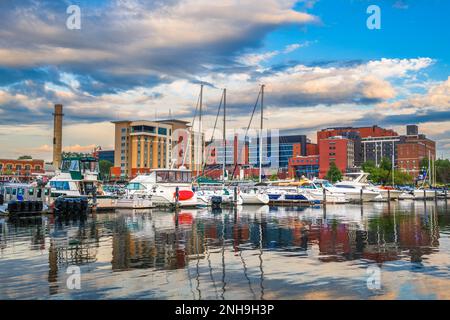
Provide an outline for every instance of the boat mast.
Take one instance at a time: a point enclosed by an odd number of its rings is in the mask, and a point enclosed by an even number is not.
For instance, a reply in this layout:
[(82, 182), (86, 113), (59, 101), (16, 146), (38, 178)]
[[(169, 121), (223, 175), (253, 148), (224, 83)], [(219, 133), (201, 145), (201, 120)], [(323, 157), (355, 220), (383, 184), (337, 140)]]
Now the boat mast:
[(200, 152), (201, 158), (198, 170), (197, 169), (197, 174), (198, 176), (203, 166), (204, 156), (203, 152), (204, 152), (203, 138), (202, 129), (202, 118), (203, 90), (204, 85), (202, 83), (201, 85), (200, 95), (199, 108), (199, 124), (200, 144)]
[(395, 141), (392, 141), (392, 187), (396, 188), (395, 187)]
[(223, 183), (225, 183), (226, 165), (226, 154), (227, 150), (226, 139), (226, 89), (223, 89), (223, 138), (224, 148), (223, 167)]
[(265, 84), (261, 85), (261, 111), (260, 128), (259, 147), (259, 181), (261, 184), (262, 180), (262, 150), (263, 152), (262, 144), (263, 124), (264, 115), (263, 111), (264, 97), (264, 90)]
[(431, 152), (429, 149), (428, 154), (428, 170), (429, 178), (429, 182), (430, 188), (432, 184), (432, 180), (431, 165)]

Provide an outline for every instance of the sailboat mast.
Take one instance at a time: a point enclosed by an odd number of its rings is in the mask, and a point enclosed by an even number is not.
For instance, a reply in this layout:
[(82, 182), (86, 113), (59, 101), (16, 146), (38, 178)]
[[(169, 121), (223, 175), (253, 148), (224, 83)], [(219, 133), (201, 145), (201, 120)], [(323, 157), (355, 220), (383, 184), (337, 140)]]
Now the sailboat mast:
[(395, 141), (392, 141), (392, 186), (395, 187)]
[(431, 166), (431, 152), (429, 149), (428, 154), (428, 166), (429, 182), (431, 188), (432, 182)]
[(199, 167), (197, 171), (197, 175), (200, 173), (203, 166), (203, 152), (204, 150), (203, 141), (202, 126), (203, 128), (202, 121), (202, 114), (203, 94), (203, 87), (204, 85), (202, 83), (200, 92), (199, 111), (199, 124), (200, 144), (200, 162)]
[(223, 138), (224, 148), (223, 167), (223, 181), (225, 181), (226, 165), (226, 155), (227, 151), (226, 136), (226, 89), (223, 89)]
[(262, 140), (263, 129), (264, 109), (264, 90), (265, 84), (261, 85), (261, 111), (260, 128), (259, 147), (259, 181), (261, 184), (262, 180), (262, 158), (263, 160), (262, 153), (263, 150), (262, 145), (263, 141)]

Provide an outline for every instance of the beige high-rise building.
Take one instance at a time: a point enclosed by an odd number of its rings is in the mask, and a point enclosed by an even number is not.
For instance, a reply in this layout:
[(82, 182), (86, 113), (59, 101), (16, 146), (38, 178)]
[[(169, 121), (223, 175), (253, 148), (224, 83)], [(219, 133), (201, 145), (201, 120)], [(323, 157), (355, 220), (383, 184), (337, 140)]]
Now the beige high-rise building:
[[(152, 169), (176, 167), (183, 165), (189, 169), (196, 171), (201, 167), (201, 160), (198, 159), (201, 154), (202, 147), (197, 145), (203, 145), (204, 139), (195, 139), (191, 129), (188, 122), (180, 120), (170, 119), (171, 120), (151, 121), (142, 120), (136, 121), (114, 121), (115, 129), (115, 147), (114, 156), (115, 162), (111, 174), (115, 177), (133, 178), (139, 174), (149, 173)], [(187, 143), (190, 146), (186, 150)]]
[(172, 146), (172, 126), (167, 124), (156, 122), (155, 121), (119, 121), (113, 122), (115, 125), (115, 161), (112, 175), (131, 178), (141, 173), (148, 173), (151, 169), (160, 168), (168, 168), (170, 163)]

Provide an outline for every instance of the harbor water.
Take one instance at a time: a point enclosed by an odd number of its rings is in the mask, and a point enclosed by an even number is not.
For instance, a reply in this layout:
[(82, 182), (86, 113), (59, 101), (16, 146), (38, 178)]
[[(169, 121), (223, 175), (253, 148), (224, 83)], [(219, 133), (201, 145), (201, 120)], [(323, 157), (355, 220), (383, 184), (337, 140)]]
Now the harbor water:
[(246, 299), (450, 299), (450, 215), (446, 201), (402, 201), (389, 203), (373, 203), (319, 206), (315, 207), (240, 207), (236, 209), (218, 210), (203, 209), (181, 210), (177, 213), (157, 210), (126, 210), (104, 213), (92, 213), (83, 218), (56, 218), (51, 215), (22, 219), (0, 218), (0, 299), (215, 299), (219, 300)]

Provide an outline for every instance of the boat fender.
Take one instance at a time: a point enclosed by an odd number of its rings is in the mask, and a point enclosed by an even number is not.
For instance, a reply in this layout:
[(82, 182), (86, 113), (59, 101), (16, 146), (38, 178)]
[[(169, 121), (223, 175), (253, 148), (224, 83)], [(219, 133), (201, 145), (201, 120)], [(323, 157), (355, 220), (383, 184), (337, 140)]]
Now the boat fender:
[[(178, 191), (178, 193), (179, 196), (178, 200), (183, 201), (191, 199), (194, 197), (194, 192), (190, 190), (182, 190)], [(176, 197), (176, 191), (173, 196)]]

